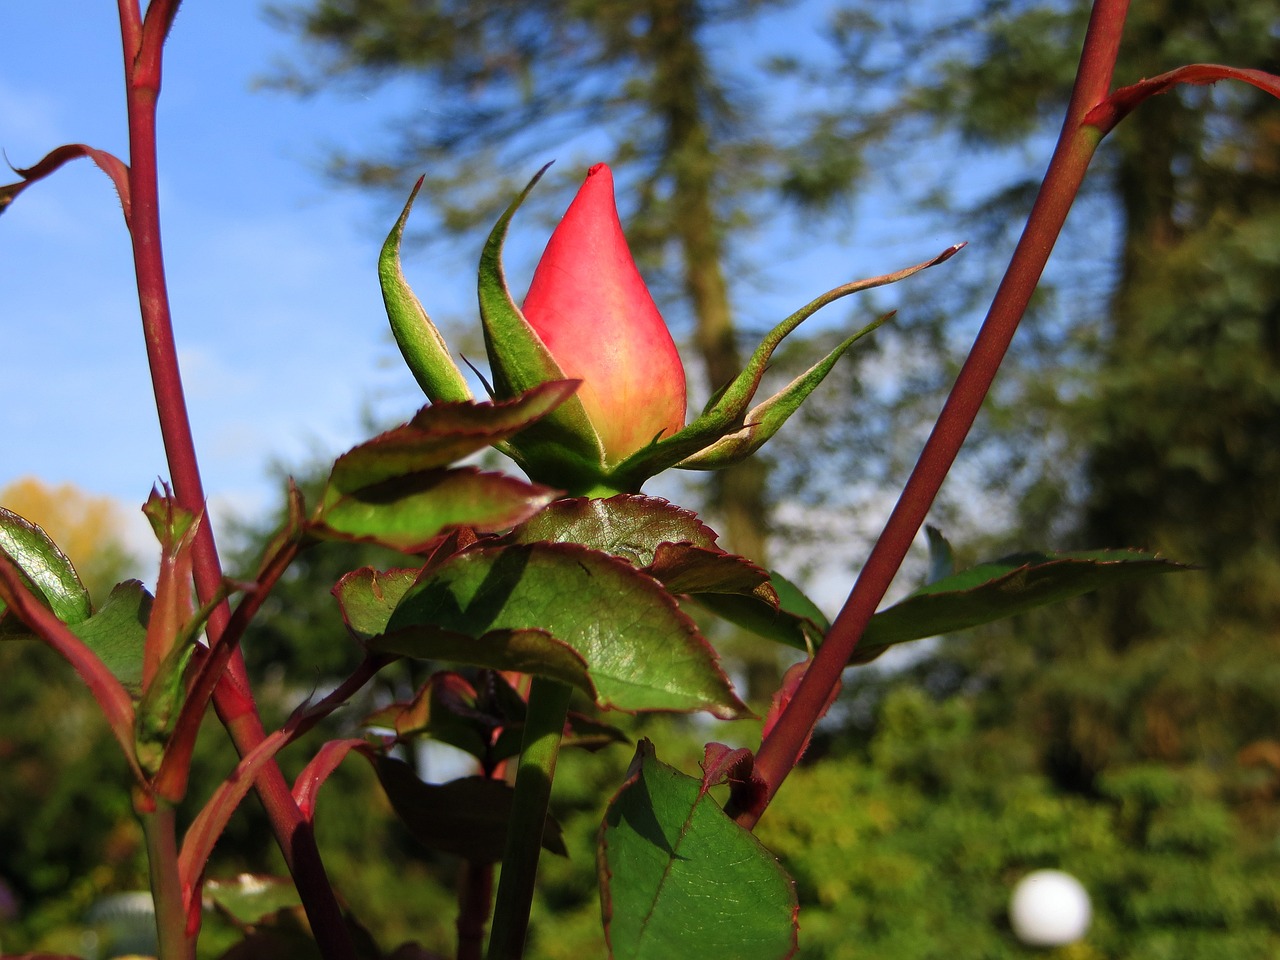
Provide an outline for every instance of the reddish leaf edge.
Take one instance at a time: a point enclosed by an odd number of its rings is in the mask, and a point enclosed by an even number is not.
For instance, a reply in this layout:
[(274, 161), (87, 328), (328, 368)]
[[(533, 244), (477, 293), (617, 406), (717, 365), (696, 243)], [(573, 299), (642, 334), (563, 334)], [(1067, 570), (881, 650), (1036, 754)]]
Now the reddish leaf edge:
[(22, 179), (16, 183), (0, 186), (0, 215), (4, 212), (23, 190), (34, 183), (45, 178), (70, 161), (82, 158), (89, 158), (112, 180), (118, 195), (126, 223), (132, 230), (132, 213), (128, 166), (115, 155), (81, 143), (72, 143), (57, 147), (32, 166), (24, 168), (9, 166)]
[(1228, 79), (1238, 80), (1256, 87), (1276, 98), (1280, 98), (1280, 76), (1256, 69), (1204, 63), (1187, 65), (1115, 90), (1105, 99), (1086, 113), (1082, 121), (1083, 125), (1096, 127), (1105, 135), (1140, 104), (1151, 97), (1168, 92), (1179, 84), (1205, 85)]

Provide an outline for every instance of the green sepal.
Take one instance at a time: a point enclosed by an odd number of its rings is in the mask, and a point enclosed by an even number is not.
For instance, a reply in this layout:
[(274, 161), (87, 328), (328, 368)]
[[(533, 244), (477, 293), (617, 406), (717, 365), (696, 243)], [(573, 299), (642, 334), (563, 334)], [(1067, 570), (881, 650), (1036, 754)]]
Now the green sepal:
[(379, 258), (378, 270), (383, 299), (393, 334), (408, 367), (428, 398), (434, 403), (470, 401), (473, 397), (464, 377), (450, 355), (447, 344), (405, 279), (401, 263), (400, 252), (405, 224), (423, 181), (419, 179), (383, 246)]
[(135, 744), (138, 763), (142, 770), (151, 777), (161, 770), (166, 745), (186, 696), (185, 672), (194, 651), (194, 643), (180, 643), (171, 650), (142, 696), (136, 712)]
[[(680, 463), (744, 424), (749, 406), (777, 346), (805, 320), (830, 303), (852, 294), (893, 283), (950, 259), (965, 244), (958, 244), (950, 247), (932, 259), (892, 273), (851, 282), (830, 290), (811, 301), (778, 324), (761, 342), (740, 374), (714, 394), (701, 415), (683, 429), (669, 437), (656, 440), (621, 463), (612, 472), (611, 476), (617, 489), (637, 489), (644, 480)], [(865, 328), (854, 337), (859, 337), (870, 331)]]
[(752, 454), (771, 438), (825, 378), (838, 360), (853, 344), (885, 322), (893, 314), (887, 314), (843, 341), (824, 358), (777, 393), (751, 410), (745, 417), (744, 426), (674, 465), (683, 469), (720, 469), (737, 462)]
[[(515, 396), (548, 381), (567, 378), (514, 301), (507, 285), (501, 257), (504, 243), (512, 217), (548, 168), (544, 166), (501, 216), (488, 237), (480, 259), (478, 285), (480, 313), (495, 392), (499, 399)], [(532, 478), (578, 492), (592, 487), (603, 474), (604, 453), (601, 441), (580, 400), (572, 396), (542, 421), (509, 441), (502, 449), (514, 458)]]

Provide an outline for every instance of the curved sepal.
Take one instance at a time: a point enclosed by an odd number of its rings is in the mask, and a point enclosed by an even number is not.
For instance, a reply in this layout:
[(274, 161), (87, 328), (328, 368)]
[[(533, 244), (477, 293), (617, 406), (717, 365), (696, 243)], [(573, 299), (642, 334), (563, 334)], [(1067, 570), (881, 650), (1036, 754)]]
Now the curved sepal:
[(447, 344), (405, 279), (402, 268), (400, 254), (404, 228), (414, 201), (423, 183), (421, 177), (415, 185), (400, 215), (383, 245), (379, 258), (378, 271), (382, 294), (392, 332), (408, 367), (428, 398), (434, 403), (470, 401), (473, 397), (464, 377), (450, 355)]
[[(782, 341), (802, 323), (820, 309), (846, 296), (899, 281), (948, 260), (963, 247), (963, 243), (953, 245), (929, 260), (892, 273), (852, 282), (829, 290), (789, 316), (770, 331), (753, 353), (743, 371), (712, 397), (703, 413), (682, 430), (670, 437), (659, 439), (620, 464), (612, 474), (616, 486), (636, 488), (646, 479), (685, 460), (744, 424), (748, 409), (773, 354)], [(855, 339), (870, 331), (882, 320), (855, 334)]]
[(893, 314), (887, 314), (843, 341), (824, 358), (777, 393), (748, 412), (740, 429), (728, 434), (696, 453), (674, 465), (679, 468), (703, 470), (725, 468), (751, 455), (773, 436), (825, 378), (838, 360), (852, 345), (884, 323)]
[[(507, 398), (552, 380), (562, 380), (566, 377), (510, 295), (502, 262), (502, 250), (512, 217), (548, 168), (543, 167), (497, 221), (487, 240), (480, 259), (478, 289), (480, 313), (495, 393), (500, 398)], [(575, 397), (566, 401), (554, 413), (510, 443), (512, 455), (532, 476), (573, 489), (582, 487), (583, 477), (600, 477), (604, 462), (603, 445), (580, 400)]]

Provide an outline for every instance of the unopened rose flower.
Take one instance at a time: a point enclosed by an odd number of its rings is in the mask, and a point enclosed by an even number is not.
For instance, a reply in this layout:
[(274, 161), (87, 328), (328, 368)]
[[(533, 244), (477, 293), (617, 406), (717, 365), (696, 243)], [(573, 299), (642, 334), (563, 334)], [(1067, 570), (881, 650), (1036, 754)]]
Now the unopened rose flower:
[(603, 163), (589, 169), (586, 180), (554, 232), (536, 269), (522, 311), (566, 377), (584, 381), (577, 394), (600, 438), (608, 464), (617, 463), (661, 436), (669, 436), (684, 427), (686, 392), (684, 368), (672, 338), (632, 258), (616, 211), (611, 170)]

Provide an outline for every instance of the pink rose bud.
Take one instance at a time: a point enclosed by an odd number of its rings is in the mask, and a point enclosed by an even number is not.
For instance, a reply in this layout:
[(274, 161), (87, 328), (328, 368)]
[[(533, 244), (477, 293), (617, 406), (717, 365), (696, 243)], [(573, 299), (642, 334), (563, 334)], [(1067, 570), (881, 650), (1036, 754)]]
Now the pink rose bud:
[(600, 438), (608, 464), (616, 464), (660, 436), (669, 436), (683, 428), (686, 408), (685, 374), (676, 346), (632, 258), (616, 211), (611, 170), (604, 163), (590, 167), (586, 180), (551, 237), (536, 270), (522, 311), (566, 377), (584, 381), (577, 394)]

